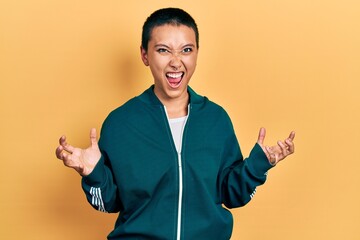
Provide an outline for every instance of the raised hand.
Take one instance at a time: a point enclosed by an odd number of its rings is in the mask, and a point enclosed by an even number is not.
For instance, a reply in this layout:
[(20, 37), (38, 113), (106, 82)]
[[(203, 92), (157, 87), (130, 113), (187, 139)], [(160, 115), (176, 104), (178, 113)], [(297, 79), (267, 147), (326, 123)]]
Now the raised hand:
[(294, 145), (293, 141), (295, 136), (295, 132), (293, 130), (290, 134), (288, 138), (287, 138), (283, 141), (279, 141), (278, 140), (277, 145), (271, 146), (265, 146), (263, 142), (266, 134), (266, 132), (265, 128), (261, 128), (259, 132), (258, 140), (257, 143), (261, 146), (269, 161), (272, 165), (276, 165), (277, 163), (285, 158), (289, 155), (293, 153), (294, 153)]
[(75, 169), (80, 175), (85, 176), (89, 175), (93, 170), (100, 159), (101, 153), (99, 149), (97, 140), (96, 129), (92, 128), (90, 132), (90, 140), (91, 144), (88, 148), (84, 149), (74, 147), (68, 144), (64, 135), (59, 140), (59, 145), (56, 149), (56, 155), (58, 159), (62, 160), (65, 166)]

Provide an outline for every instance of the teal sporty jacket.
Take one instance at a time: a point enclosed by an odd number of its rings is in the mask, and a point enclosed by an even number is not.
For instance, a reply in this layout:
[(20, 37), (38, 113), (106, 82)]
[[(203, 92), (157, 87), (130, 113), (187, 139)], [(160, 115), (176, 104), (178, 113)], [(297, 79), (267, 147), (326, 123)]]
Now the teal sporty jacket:
[(120, 212), (113, 231), (109, 234), (108, 239), (130, 239), (173, 240), (177, 239), (194, 240), (225, 240), (230, 239), (233, 223), (232, 215), (224, 206), (231, 208), (243, 206), (251, 200), (258, 186), (265, 183), (267, 172), (272, 166), (259, 145), (255, 145), (248, 158), (244, 160), (230, 119), (224, 109), (204, 97), (197, 94), (188, 86), (188, 90), (190, 97), (189, 114), (183, 134), (182, 153), (178, 154), (174, 144), (164, 107), (154, 93), (152, 86), (139, 96), (133, 98), (123, 105), (110, 113), (103, 124), (99, 144), (102, 156), (92, 173), (82, 179), (82, 186), (91, 205), (98, 210), (106, 212)]

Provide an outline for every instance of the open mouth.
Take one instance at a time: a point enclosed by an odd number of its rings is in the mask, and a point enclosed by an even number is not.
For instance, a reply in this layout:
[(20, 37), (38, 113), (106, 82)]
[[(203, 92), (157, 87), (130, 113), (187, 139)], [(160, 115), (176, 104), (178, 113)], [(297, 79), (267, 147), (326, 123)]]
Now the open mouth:
[(166, 77), (168, 82), (170, 86), (170, 87), (175, 88), (179, 87), (181, 84), (184, 74), (184, 72), (168, 72), (170, 73), (166, 73)]

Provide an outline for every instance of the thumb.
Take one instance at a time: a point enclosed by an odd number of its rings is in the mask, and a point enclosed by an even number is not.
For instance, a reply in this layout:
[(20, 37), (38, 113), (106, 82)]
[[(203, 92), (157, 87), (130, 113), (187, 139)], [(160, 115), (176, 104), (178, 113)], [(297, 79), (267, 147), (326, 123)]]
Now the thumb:
[(94, 129), (93, 127), (90, 131), (90, 136), (91, 146), (97, 146), (97, 141), (98, 143), (97, 139), (97, 135), (95, 127)]
[(260, 129), (257, 142), (259, 145), (263, 145), (264, 140), (266, 133), (266, 129), (262, 127), (261, 129), (260, 127)]
[(76, 172), (77, 171), (82, 177), (84, 173), (84, 166), (81, 162), (78, 167), (75, 168)]

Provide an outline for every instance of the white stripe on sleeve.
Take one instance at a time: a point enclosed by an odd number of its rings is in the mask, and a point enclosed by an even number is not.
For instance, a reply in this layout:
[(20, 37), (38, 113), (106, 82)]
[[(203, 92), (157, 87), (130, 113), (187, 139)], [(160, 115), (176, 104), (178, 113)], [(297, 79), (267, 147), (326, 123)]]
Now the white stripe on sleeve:
[(108, 212), (105, 210), (104, 203), (102, 198), (101, 189), (99, 188), (91, 187), (90, 190), (90, 194), (92, 197), (92, 199), (91, 204), (96, 207), (98, 207), (98, 210), (102, 212)]

